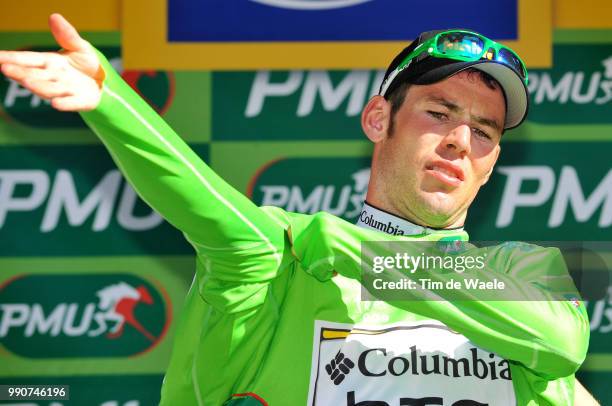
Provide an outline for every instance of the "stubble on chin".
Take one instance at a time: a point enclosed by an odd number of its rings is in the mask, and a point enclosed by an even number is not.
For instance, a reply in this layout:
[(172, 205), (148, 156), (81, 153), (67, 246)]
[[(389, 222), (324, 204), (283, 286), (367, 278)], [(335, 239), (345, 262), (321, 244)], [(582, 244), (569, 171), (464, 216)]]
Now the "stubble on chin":
[(455, 203), (453, 198), (447, 194), (442, 192), (421, 192), (415, 195), (414, 207), (421, 212), (417, 214), (431, 227), (442, 227), (449, 223), (449, 222), (455, 213), (454, 207)]

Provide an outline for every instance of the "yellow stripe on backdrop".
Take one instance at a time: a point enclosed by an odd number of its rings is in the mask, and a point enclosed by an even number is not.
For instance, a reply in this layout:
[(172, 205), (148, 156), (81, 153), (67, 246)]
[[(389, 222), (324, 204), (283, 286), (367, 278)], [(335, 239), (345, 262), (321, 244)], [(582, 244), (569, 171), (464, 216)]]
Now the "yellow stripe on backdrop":
[[(393, 41), (302, 43), (247, 43), (169, 44), (166, 40), (166, 0), (100, 0), (85, 6), (81, 0), (25, 0), (8, 3), (3, 9), (3, 17), (0, 21), (0, 31), (47, 31), (47, 16), (53, 12), (63, 13), (80, 31), (118, 31), (122, 22), (125, 67), (135, 69), (214, 69), (297, 68), (383, 68), (389, 60), (406, 43)], [(550, 66), (551, 60), (552, 0), (519, 0), (519, 40), (506, 42), (523, 56), (530, 67), (541, 67)]]
[[(369, 42), (365, 45), (359, 42), (327, 43), (228, 43), (169, 44), (166, 40), (166, 0), (100, 0), (84, 6), (81, 0), (23, 0), (16, 2), (9, 2), (3, 6), (3, 17), (0, 21), (0, 31), (47, 31), (47, 16), (53, 12), (63, 13), (80, 31), (119, 31), (122, 12), (125, 17), (123, 27), (125, 67), (137, 69), (193, 69), (320, 68), (374, 68), (383, 67), (387, 60), (404, 44), (399, 42)], [(522, 55), (530, 67), (549, 67), (551, 62), (551, 46), (543, 46), (552, 42), (552, 28), (569, 29), (612, 29), (612, 3), (608, 0), (584, 0), (580, 2), (573, 0), (522, 0), (519, 4), (519, 40), (506, 42)]]
[(554, 28), (567, 29), (612, 29), (612, 2), (609, 0), (583, 0), (579, 1), (573, 0), (553, 0), (554, 7), (553, 20)]
[[(340, 42), (271, 42), (243, 43), (187, 43), (171, 44), (166, 41), (167, 25), (166, 15), (167, 9), (167, 0), (130, 0), (123, 3), (124, 28), (123, 35), (124, 63), (129, 69), (142, 69), (146, 68), (176, 70), (221, 69), (247, 70), (260, 68), (281, 69), (301, 68), (310, 69), (322, 68), (333, 69), (368, 68), (385, 68), (388, 62), (407, 43), (395, 41)], [(519, 53), (530, 67), (549, 67), (552, 60), (552, 0), (519, 0), (519, 40), (505, 42)]]
[(88, 2), (81, 0), (18, 0), (16, 1), (5, 1), (2, 7), (2, 18), (0, 18), (0, 31), (48, 31), (47, 18), (51, 13), (58, 12), (63, 15), (81, 31), (120, 31), (120, 10), (121, 0), (99, 0)]

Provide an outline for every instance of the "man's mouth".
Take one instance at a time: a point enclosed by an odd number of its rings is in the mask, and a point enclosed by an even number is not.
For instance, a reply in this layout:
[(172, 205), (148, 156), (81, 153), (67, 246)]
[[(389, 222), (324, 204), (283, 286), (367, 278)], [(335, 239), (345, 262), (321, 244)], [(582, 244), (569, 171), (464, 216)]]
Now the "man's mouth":
[(434, 177), (442, 182), (451, 186), (459, 186), (464, 179), (464, 175), (463, 170), (459, 167), (455, 165), (445, 162), (439, 161), (430, 164), (426, 166), (426, 171)]

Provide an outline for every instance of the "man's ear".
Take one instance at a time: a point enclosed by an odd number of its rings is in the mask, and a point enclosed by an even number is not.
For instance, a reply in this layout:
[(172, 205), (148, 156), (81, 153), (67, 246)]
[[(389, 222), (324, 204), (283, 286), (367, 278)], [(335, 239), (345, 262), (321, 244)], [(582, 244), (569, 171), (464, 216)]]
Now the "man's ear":
[(481, 185), (481, 186), (487, 183), (493, 171), (498, 158), (501, 150), (501, 148), (499, 144), (496, 147), (496, 151), (495, 153), (496, 155), (492, 165), (485, 177)]
[(391, 104), (383, 97), (379, 95), (376, 95), (371, 98), (362, 111), (361, 120), (362, 129), (370, 141), (377, 143), (386, 138), (388, 129), (391, 109)]

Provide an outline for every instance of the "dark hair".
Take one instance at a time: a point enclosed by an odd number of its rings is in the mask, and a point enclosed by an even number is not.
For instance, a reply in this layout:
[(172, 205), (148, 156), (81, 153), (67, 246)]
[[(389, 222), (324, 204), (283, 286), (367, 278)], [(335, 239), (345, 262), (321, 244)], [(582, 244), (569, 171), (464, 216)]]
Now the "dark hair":
[[(390, 137), (393, 134), (395, 122), (395, 116), (402, 106), (408, 90), (412, 84), (404, 81), (385, 98), (391, 103), (391, 112), (388, 133)], [(498, 88), (503, 90), (499, 82), (486, 72), (473, 68), (469, 68), (465, 70), (469, 76), (476, 75), (478, 79), (482, 81), (487, 87), (493, 90)], [(504, 93), (504, 99), (507, 104), (506, 98)]]

